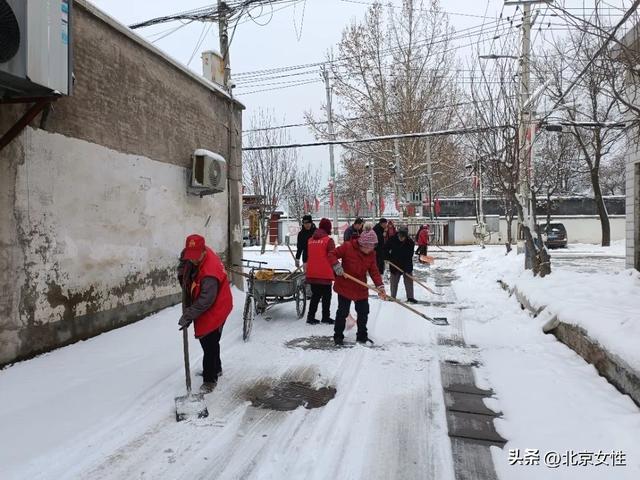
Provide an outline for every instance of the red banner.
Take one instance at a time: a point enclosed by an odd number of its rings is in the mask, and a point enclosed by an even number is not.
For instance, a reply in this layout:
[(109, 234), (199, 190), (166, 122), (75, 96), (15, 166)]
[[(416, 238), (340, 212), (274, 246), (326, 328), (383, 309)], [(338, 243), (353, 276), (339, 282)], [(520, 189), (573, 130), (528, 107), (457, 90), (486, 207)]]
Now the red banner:
[(320, 202), (318, 198), (316, 196), (315, 201), (315, 212), (318, 212), (320, 207)]
[(439, 198), (436, 198), (434, 208), (435, 215), (437, 218), (440, 214), (441, 210), (441, 206)]
[(379, 206), (380, 210), (380, 214), (381, 216), (384, 212), (385, 208), (384, 196), (382, 195), (380, 195)]
[(307, 199), (304, 199), (304, 213), (308, 213), (310, 209), (309, 208), (309, 203)]

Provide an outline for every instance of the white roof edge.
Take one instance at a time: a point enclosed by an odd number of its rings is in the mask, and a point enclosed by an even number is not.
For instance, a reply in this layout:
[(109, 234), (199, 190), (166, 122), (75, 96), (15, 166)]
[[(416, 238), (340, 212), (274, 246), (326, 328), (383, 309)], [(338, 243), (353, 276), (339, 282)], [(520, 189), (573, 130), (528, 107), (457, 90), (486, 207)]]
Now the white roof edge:
[(141, 46), (157, 55), (191, 78), (215, 93), (223, 97), (236, 103), (244, 109), (245, 105), (227, 92), (223, 88), (201, 76), (196, 74), (185, 66), (158, 48), (117, 20), (91, 3), (87, 0), (74, 0), (74, 4), (79, 4), (91, 13), (101, 20)]

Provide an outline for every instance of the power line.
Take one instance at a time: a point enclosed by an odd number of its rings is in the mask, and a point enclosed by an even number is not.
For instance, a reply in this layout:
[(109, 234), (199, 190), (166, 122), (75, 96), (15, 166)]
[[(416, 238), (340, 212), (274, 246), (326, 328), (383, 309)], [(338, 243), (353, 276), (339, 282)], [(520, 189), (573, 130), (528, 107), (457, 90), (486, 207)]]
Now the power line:
[(397, 139), (406, 139), (456, 135), (481, 133), (489, 131), (506, 129), (508, 128), (515, 129), (516, 127), (510, 124), (492, 126), (464, 128), (460, 128), (428, 132), (420, 132), (401, 134), (395, 134), (352, 139), (332, 140), (313, 142), (255, 146), (243, 147), (242, 151), (254, 151), (267, 150), (286, 149), (307, 147), (333, 145), (340, 145), (394, 140)]

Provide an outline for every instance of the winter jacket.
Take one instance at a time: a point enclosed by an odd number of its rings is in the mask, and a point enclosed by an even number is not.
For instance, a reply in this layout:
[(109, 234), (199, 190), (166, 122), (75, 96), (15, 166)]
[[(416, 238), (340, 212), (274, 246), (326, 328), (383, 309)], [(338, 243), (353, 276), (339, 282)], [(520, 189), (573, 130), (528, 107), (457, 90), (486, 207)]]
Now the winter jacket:
[(346, 242), (356, 239), (359, 237), (361, 230), (356, 230), (353, 225), (350, 226), (346, 228), (343, 237), (343, 241)]
[[(367, 283), (367, 272), (377, 287), (382, 286), (383, 282), (376, 264), (376, 255), (373, 251), (366, 255), (361, 251), (356, 242), (345, 242), (335, 250), (336, 257), (342, 259), (342, 265), (344, 272), (363, 282)], [(368, 289), (342, 276), (337, 276), (334, 285), (334, 291), (340, 295), (354, 301), (368, 299)]]
[[(390, 262), (398, 266), (405, 272), (410, 274), (413, 270), (413, 257), (415, 245), (409, 237), (402, 241), (395, 235), (388, 240), (385, 245), (385, 253)], [(401, 273), (391, 265), (389, 265), (390, 271), (392, 273)]]
[(306, 275), (307, 283), (318, 284), (331, 285), (335, 277), (332, 265), (336, 264), (338, 261), (335, 255), (335, 243), (331, 237), (322, 229), (317, 229), (312, 238), (307, 242), (308, 256)]
[(420, 228), (422, 229), (418, 232), (417, 239), (417, 244), (420, 246), (424, 246), (428, 245), (429, 241), (429, 229), (427, 228)]
[(313, 235), (316, 230), (316, 225), (312, 224), (311, 228), (308, 230), (303, 227), (299, 232), (297, 236), (297, 246), (296, 259), (298, 260), (302, 257), (303, 264), (308, 261), (307, 244), (308, 241)]
[[(194, 330), (196, 338), (201, 338), (218, 329), (224, 324), (233, 307), (232, 294), (224, 266), (217, 255), (208, 247), (206, 247), (206, 254), (201, 264), (197, 267), (194, 275), (181, 275), (183, 288), (187, 289), (183, 296), (183, 301), (185, 307), (185, 316), (197, 317), (194, 321)], [(213, 298), (211, 305), (202, 313), (198, 315), (201, 306), (207, 303)], [(215, 283), (204, 279), (216, 279)], [(217, 288), (212, 292), (214, 284)], [(191, 307), (195, 307), (194, 311), (190, 311)], [(182, 262), (186, 266), (189, 262)]]
[(373, 228), (373, 230), (376, 234), (378, 241), (375, 250), (378, 257), (384, 260), (386, 257), (384, 250), (385, 238), (385, 231), (381, 224), (377, 223)]

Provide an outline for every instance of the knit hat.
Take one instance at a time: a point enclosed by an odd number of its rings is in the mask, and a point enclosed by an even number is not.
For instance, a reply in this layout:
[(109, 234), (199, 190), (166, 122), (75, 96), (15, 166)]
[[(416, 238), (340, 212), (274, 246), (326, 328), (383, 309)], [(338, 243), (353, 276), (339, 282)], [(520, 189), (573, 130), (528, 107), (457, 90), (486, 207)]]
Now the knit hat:
[(406, 236), (408, 236), (408, 227), (405, 225), (403, 225), (398, 228), (398, 234), (402, 234)]
[(319, 223), (319, 229), (321, 229), (325, 231), (328, 235), (331, 235), (332, 231), (332, 224), (330, 220), (326, 218), (322, 218)]
[(308, 214), (304, 215), (303, 214), (302, 220), (303, 224), (305, 222), (312, 222), (312, 216)]
[(371, 231), (366, 231), (359, 236), (358, 241), (359, 245), (365, 247), (374, 247), (377, 245), (378, 241), (377, 235), (374, 231), (370, 230)]

